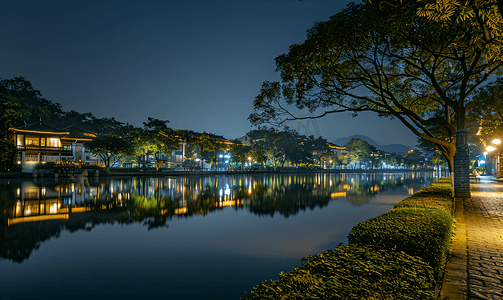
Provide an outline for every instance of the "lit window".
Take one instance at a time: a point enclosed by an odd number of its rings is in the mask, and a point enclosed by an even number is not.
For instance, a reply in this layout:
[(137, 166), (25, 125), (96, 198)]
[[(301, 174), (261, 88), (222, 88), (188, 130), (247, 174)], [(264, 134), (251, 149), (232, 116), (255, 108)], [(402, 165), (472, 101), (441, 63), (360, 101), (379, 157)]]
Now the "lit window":
[(29, 146), (39, 146), (39, 138), (29, 138), (27, 137), (25, 141), (26, 145)]
[(20, 146), (24, 146), (24, 135), (17, 135), (17, 145)]
[(49, 138), (48, 142), (48, 146), (51, 147), (59, 147), (61, 146), (60, 141), (58, 138)]

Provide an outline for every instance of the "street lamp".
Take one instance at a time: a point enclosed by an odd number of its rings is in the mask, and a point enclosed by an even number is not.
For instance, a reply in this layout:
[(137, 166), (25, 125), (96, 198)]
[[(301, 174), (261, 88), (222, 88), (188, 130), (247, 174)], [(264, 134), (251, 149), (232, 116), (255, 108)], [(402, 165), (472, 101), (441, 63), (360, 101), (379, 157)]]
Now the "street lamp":
[[(496, 165), (496, 173), (497, 177), (502, 177), (503, 175), (503, 171), (500, 164), (501, 162), (500, 151), (498, 151), (498, 153), (493, 154), (495, 155), (491, 155), (497, 160)], [(493, 152), (499, 148), (499, 146), (493, 146), (491, 145), (486, 147), (486, 151), (489, 152)], [(493, 139), (491, 143), (494, 145), (499, 145), (501, 144), (501, 140), (499, 139)], [(494, 169), (490, 169), (492, 170), (491, 173), (493, 173)], [(486, 164), (488, 160), (486, 156)], [(492, 162), (492, 158), (490, 161)]]

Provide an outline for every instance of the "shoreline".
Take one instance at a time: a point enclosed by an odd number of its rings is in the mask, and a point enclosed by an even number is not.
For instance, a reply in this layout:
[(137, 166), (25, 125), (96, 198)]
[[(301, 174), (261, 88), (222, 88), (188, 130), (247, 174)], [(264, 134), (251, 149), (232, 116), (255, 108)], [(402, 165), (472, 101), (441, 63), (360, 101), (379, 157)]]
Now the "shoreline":
[[(425, 168), (427, 169), (322, 169), (318, 170), (302, 169), (290, 169), (268, 170), (261, 170), (225, 171), (199, 171), (177, 170), (165, 170), (161, 171), (149, 170), (125, 170), (123, 171), (119, 169), (111, 171), (111, 174), (99, 174), (99, 176), (109, 177), (126, 176), (148, 176), (155, 177), (174, 176), (205, 175), (224, 175), (247, 174), (261, 174), (270, 173), (275, 174), (298, 173), (354, 173), (358, 174), (369, 173), (375, 174), (382, 173), (427, 172), (429, 171), (434, 172), (437, 170)], [(0, 178), (4, 179), (15, 178), (58, 178), (65, 177), (53, 172), (42, 172), (45, 174), (37, 174), (37, 172), (30, 173), (22, 172), (0, 172)], [(76, 175), (87, 169), (83, 168), (76, 168), (74, 174)]]

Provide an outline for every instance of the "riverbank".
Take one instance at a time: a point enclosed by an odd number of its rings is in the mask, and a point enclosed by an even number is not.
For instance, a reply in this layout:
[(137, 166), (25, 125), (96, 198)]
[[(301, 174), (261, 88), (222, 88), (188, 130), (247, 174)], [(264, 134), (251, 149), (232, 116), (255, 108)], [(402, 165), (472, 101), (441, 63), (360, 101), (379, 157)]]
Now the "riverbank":
[[(112, 168), (109, 175), (104, 172), (99, 172), (99, 176), (140, 176), (159, 177), (168, 176), (209, 175), (249, 174), (282, 173), (358, 173), (366, 173), (377, 174), (413, 172), (436, 171), (432, 169), (354, 169), (293, 169), (293, 168), (273, 170), (270, 169), (266, 170), (220, 171), (200, 171), (178, 170), (164, 170), (160, 171), (152, 170), (132, 170), (128, 169)], [(64, 174), (71, 174), (75, 175), (80, 174), (85, 170), (92, 171), (94, 177), (95, 168), (90, 170), (83, 168), (71, 168), (71, 170), (65, 170), (62, 172), (56, 172), (49, 169), (40, 170), (33, 173), (15, 172), (0, 172), (0, 178), (33, 178), (42, 177), (47, 178), (56, 177), (60, 178), (65, 176)]]

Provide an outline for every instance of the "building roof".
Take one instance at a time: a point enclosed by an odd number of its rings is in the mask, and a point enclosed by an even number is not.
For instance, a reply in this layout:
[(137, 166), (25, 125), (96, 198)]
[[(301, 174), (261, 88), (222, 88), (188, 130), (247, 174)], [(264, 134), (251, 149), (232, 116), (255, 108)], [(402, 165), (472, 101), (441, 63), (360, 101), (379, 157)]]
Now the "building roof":
[(8, 129), (10, 130), (22, 132), (42, 133), (59, 134), (69, 134), (69, 132), (62, 129), (59, 129), (42, 121), (41, 121), (34, 123), (30, 124), (26, 124), (20, 127), (14, 127), (12, 126)]
[(70, 134), (66, 137), (64, 137), (64, 139), (73, 140), (91, 140), (91, 139), (96, 137), (98, 135), (97, 134), (88, 130), (79, 127), (74, 125), (72, 125), (62, 129)]

